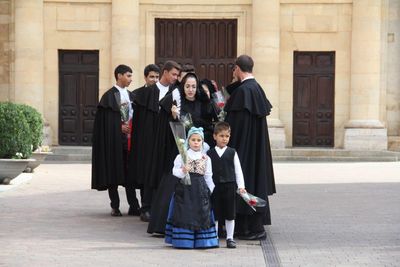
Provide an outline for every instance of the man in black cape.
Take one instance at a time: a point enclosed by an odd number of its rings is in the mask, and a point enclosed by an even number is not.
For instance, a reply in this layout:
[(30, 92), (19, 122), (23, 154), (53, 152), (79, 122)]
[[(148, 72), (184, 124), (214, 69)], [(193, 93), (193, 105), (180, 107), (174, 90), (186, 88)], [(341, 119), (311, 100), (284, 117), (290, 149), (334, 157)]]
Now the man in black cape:
[(118, 191), (118, 186), (120, 185), (125, 187), (128, 202), (130, 206), (128, 213), (130, 215), (139, 215), (139, 206), (132, 180), (127, 178), (127, 159), (129, 151), (129, 137), (131, 130), (129, 123), (133, 115), (132, 96), (130, 92), (126, 89), (132, 81), (132, 70), (129, 66), (123, 65), (118, 65), (114, 72), (116, 80), (116, 84), (103, 95), (98, 105), (94, 123), (92, 147), (92, 189), (103, 190), (108, 190), (109, 195), (111, 202), (110, 204), (112, 209), (111, 216), (122, 216), (119, 209), (120, 201)]
[(267, 201), (267, 206), (263, 208), (257, 208), (255, 213), (243, 200), (238, 198), (237, 213), (235, 229), (237, 238), (253, 240), (265, 239), (266, 235), (264, 225), (271, 224), (268, 196), (276, 192), (275, 187), (274, 176), (268, 130), (266, 118), (270, 113), (272, 107), (260, 85), (257, 83), (252, 74), (253, 65), (254, 65), (252, 58), (246, 55), (241, 55), (236, 60), (233, 74), (240, 83), (236, 83), (231, 90), (231, 95), (226, 104), (225, 109), (227, 113), (225, 120), (231, 125), (231, 137), (229, 145), (236, 149), (242, 165), (246, 189), (250, 193)]
[(155, 142), (158, 131), (159, 102), (166, 94), (172, 90), (180, 72), (180, 65), (173, 61), (168, 61), (163, 65), (161, 80), (150, 86), (144, 86), (133, 91), (135, 108), (135, 115), (133, 119), (132, 148), (128, 163), (128, 172), (129, 178), (133, 180), (137, 188), (143, 188), (143, 196), (140, 220), (148, 222), (150, 219), (150, 212), (153, 193), (157, 185), (152, 183), (151, 175), (152, 169), (156, 168), (157, 163), (153, 161), (153, 152), (155, 149)]

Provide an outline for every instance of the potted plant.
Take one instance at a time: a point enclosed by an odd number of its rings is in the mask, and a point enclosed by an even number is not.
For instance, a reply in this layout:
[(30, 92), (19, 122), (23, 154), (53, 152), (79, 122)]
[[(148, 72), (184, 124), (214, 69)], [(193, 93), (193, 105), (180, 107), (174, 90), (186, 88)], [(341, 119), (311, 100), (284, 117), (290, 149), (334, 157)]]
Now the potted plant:
[(8, 183), (25, 169), (29, 161), (33, 161), (33, 159), (28, 159), (32, 152), (32, 139), (29, 125), (23, 111), (18, 106), (18, 104), (7, 102), (2, 102), (0, 105), (0, 183)]
[(41, 114), (34, 108), (30, 106), (23, 104), (19, 104), (18, 107), (23, 113), (28, 123), (30, 130), (30, 134), (29, 138), (31, 139), (32, 149), (32, 154), (30, 158), (36, 161), (30, 161), (25, 169), (25, 172), (31, 172), (43, 162), (47, 155), (52, 154), (48, 146), (41, 146), (43, 138), (43, 120)]
[(34, 151), (32, 153), (31, 158), (36, 160), (34, 161), (30, 161), (27, 166), (24, 172), (31, 172), (43, 162), (47, 156), (53, 154), (53, 152), (51, 152), (51, 148), (48, 146), (44, 145), (39, 147)]

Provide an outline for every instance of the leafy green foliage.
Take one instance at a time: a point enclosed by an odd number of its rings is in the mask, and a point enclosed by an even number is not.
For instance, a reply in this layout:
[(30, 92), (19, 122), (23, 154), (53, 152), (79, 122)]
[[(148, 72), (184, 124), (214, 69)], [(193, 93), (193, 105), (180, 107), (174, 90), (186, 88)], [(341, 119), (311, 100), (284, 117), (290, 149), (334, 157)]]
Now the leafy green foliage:
[(20, 105), (8, 102), (2, 102), (0, 105), (0, 158), (10, 158), (21, 157), (21, 153), (23, 158), (27, 158), (31, 155), (32, 151), (32, 133), (28, 122), (24, 114), (24, 111), (19, 107)]
[(30, 135), (32, 147), (32, 151), (35, 151), (41, 144), (43, 137), (43, 120), (41, 114), (34, 108), (30, 106), (23, 104), (17, 104), (18, 108), (22, 111), (29, 125), (30, 130), (31, 134)]

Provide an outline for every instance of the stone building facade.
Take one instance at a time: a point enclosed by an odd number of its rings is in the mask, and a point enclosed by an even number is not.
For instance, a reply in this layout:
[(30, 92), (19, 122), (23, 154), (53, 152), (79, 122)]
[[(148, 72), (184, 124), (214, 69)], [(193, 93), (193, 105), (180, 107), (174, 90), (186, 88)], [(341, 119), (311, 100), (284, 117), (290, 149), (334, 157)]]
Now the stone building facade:
[[(98, 98), (114, 83), (113, 70), (120, 62), (134, 67), (134, 81), (130, 89), (138, 88), (143, 82), (142, 71), (145, 65), (156, 62), (156, 44), (158, 40), (156, 19), (235, 20), (235, 50), (237, 55), (247, 53), (255, 60), (255, 75), (274, 107), (268, 119), (273, 148), (305, 146), (328, 147), (361, 150), (383, 150), (400, 146), (400, 1), (396, 0), (222, 0), (172, 0), (168, 1), (156, 0), (0, 0), (0, 101), (10, 101), (32, 105), (42, 113), (52, 134), (51, 144), (63, 144), (60, 131), (67, 132), (76, 128), (76, 121), (70, 120), (64, 107), (75, 98), (62, 88), (74, 88), (73, 82), (79, 81), (82, 88), (93, 86), (98, 89), (90, 95)], [(91, 126), (90, 120), (77, 122), (83, 127), (81, 134)], [(85, 66), (71, 65), (78, 56)], [(85, 92), (81, 92), (81, 98), (89, 97)]]

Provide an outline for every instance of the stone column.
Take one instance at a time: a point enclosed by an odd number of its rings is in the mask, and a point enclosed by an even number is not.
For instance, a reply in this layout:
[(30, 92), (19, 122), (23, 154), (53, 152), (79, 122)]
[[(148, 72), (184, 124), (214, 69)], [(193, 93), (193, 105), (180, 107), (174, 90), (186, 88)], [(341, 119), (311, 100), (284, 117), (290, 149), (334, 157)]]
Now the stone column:
[(36, 108), (39, 112), (43, 114), (44, 93), (44, 36), (43, 13), (43, 0), (15, 0), (15, 57), (14, 80), (14, 96), (15, 102), (27, 104)]
[(271, 145), (272, 148), (285, 148), (285, 134), (284, 127), (279, 117), (279, 75), (280, 43), (280, 0), (253, 0), (252, 7), (252, 56), (255, 61), (254, 74), (258, 82), (264, 89), (268, 98), (273, 106), (272, 112), (268, 118), (268, 123)]
[(351, 57), (351, 80), (350, 113), (350, 120), (345, 125), (344, 148), (352, 150), (387, 150), (387, 130), (384, 124), (380, 121), (381, 103), (381, 59), (382, 55), (381, 38), (382, 16), (382, 0), (371, 1), (353, 0), (352, 32)]
[[(130, 87), (131, 90), (140, 86), (138, 85), (144, 82), (141, 74), (143, 70), (139, 68), (139, 0), (112, 0), (112, 34), (111, 55), (112, 71), (120, 64), (124, 64), (130, 66), (133, 70), (133, 81)], [(112, 73), (111, 80), (111, 84), (115, 83), (114, 75)]]

